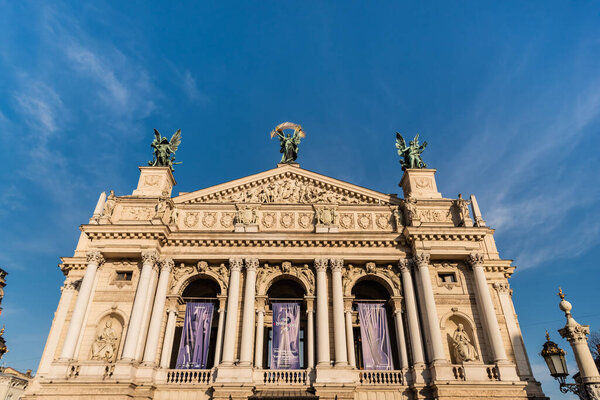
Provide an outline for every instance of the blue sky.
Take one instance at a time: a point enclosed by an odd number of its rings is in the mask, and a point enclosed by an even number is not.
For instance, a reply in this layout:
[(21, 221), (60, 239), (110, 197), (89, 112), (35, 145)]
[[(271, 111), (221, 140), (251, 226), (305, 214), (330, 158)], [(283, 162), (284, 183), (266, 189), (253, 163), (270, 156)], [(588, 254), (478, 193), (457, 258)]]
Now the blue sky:
[(78, 226), (90, 218), (99, 193), (113, 188), (119, 195), (130, 194), (137, 182), (138, 167), (152, 157), (149, 150), (153, 127), (168, 135), (182, 128), (183, 142), (177, 157), (184, 163), (176, 168), (177, 191), (190, 191), (272, 168), (279, 159), (277, 143), (267, 136), (274, 125), (287, 120), (301, 123), (307, 132), (298, 161), (305, 168), (383, 192), (397, 193), (402, 172), (394, 148), (395, 130), (410, 136), (418, 132), (429, 144), (424, 160), (437, 169), (438, 187), (446, 197), (475, 193), (485, 218), (494, 229), (502, 258), (514, 259), (518, 269), (511, 282), (515, 304), (534, 369), (548, 395), (558, 393), (538, 355), (547, 328), (558, 343), (569, 350), (556, 331), (565, 321), (557, 307), (556, 288), (561, 285), (574, 305), (575, 318), (600, 330), (597, 293), (600, 226), (599, 182), (600, 116), (600, 20), (597, 2), (378, 2), (376, 7), (359, 2), (176, 2), (15, 2), (0, 0), (0, 154), (5, 168), (0, 169), (0, 266), (9, 271), (2, 318), (10, 350), (3, 362), (21, 369), (36, 368), (59, 296), (63, 278), (57, 266), (59, 256), (71, 256), (79, 234)]

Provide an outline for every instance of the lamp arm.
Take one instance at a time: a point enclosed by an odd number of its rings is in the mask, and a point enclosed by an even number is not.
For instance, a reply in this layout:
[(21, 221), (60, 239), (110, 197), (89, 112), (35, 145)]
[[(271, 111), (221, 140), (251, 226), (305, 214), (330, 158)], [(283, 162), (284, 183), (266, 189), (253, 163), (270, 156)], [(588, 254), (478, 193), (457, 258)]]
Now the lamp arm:
[(566, 394), (570, 392), (578, 396), (580, 399), (585, 400), (591, 400), (588, 395), (586, 390), (584, 386), (574, 383), (566, 383), (563, 381), (564, 382), (560, 382), (560, 386), (559, 389), (561, 393)]

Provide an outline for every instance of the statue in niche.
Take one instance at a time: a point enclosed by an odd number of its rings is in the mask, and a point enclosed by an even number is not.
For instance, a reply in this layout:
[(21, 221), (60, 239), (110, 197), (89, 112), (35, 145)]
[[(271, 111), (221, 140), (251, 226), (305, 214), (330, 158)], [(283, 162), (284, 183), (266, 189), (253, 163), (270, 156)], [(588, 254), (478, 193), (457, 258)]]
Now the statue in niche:
[(181, 141), (181, 130), (177, 130), (169, 141), (166, 137), (162, 137), (158, 130), (154, 129), (155, 138), (151, 144), (151, 148), (153, 149), (153, 160), (148, 162), (148, 165), (154, 167), (169, 167), (173, 172), (173, 165), (182, 163), (179, 162), (175, 162), (175, 154)]
[(116, 345), (118, 338), (112, 326), (112, 320), (108, 319), (105, 324), (103, 331), (98, 335), (95, 341), (92, 346), (92, 360), (103, 360), (107, 362), (113, 361), (116, 351)]
[(423, 169), (428, 167), (422, 160), (421, 156), (427, 145), (426, 141), (420, 146), (418, 140), (419, 134), (417, 133), (414, 139), (410, 141), (408, 146), (400, 133), (396, 132), (396, 147), (398, 150), (398, 154), (401, 158), (400, 162), (402, 166), (402, 170), (411, 169)]
[[(271, 133), (271, 138), (277, 135), (280, 142), (280, 153), (282, 153), (282, 157), (280, 163), (285, 163), (290, 164), (296, 161), (299, 149), (300, 140), (305, 137), (305, 133), (302, 129), (301, 125), (289, 122), (285, 122), (278, 125)], [(285, 135), (284, 130), (293, 128), (294, 132), (293, 135), (289, 133)]]
[(116, 204), (116, 198), (114, 190), (110, 190), (110, 193), (105, 202), (103, 212), (103, 216), (107, 217), (111, 217)]
[(453, 335), (454, 347), (454, 354), (457, 362), (461, 363), (471, 361), (476, 361), (478, 356), (474, 346), (472, 344), (464, 328), (463, 324), (459, 323)]

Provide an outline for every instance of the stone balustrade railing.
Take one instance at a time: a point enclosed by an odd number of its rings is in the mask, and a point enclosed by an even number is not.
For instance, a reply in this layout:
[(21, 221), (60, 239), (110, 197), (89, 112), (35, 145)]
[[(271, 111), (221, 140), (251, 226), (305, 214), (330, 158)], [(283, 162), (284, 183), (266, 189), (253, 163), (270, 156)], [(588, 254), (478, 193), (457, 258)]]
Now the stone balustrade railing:
[(184, 369), (172, 369), (167, 371), (167, 384), (190, 384), (207, 385), (212, 383), (212, 370)]
[(310, 383), (308, 379), (308, 375), (307, 370), (263, 370), (263, 383), (268, 385), (269, 384), (302, 385), (306, 385)]
[(363, 370), (359, 372), (359, 380), (362, 385), (404, 385), (404, 376), (402, 371), (398, 370)]

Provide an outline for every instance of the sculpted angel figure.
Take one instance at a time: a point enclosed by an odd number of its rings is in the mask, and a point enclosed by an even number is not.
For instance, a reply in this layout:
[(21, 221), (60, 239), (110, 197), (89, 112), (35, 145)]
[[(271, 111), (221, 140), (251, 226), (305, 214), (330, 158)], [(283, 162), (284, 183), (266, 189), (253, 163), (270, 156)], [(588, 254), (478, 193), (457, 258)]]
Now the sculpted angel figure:
[(403, 170), (416, 168), (418, 169), (427, 168), (427, 166), (422, 160), (421, 156), (427, 145), (426, 141), (421, 145), (419, 145), (419, 134), (417, 133), (414, 139), (410, 141), (408, 146), (400, 133), (396, 132), (396, 147), (398, 150), (398, 155), (402, 157), (400, 161)]
[(457, 361), (460, 362), (472, 361), (476, 361), (478, 356), (474, 346), (472, 345), (470, 340), (464, 328), (463, 324), (459, 323), (456, 330), (453, 335), (454, 345), (454, 353)]
[(153, 161), (148, 162), (149, 166), (164, 167), (169, 167), (173, 172), (173, 165), (181, 163), (179, 162), (175, 162), (175, 154), (181, 141), (181, 130), (177, 130), (169, 141), (166, 137), (162, 137), (158, 130), (154, 129), (155, 138), (151, 144), (151, 148), (153, 149)]
[(104, 360), (108, 362), (112, 361), (114, 355), (116, 350), (115, 346), (118, 339), (116, 334), (112, 327), (112, 322), (110, 319), (106, 321), (105, 326), (102, 332), (98, 336), (92, 346), (92, 360)]
[[(271, 138), (277, 136), (280, 142), (280, 153), (282, 153), (282, 157), (280, 163), (294, 163), (296, 160), (298, 155), (300, 140), (306, 136), (300, 125), (289, 122), (284, 122), (276, 127), (271, 133)], [(285, 135), (284, 130), (287, 129), (294, 129), (293, 135), (289, 133)]]

